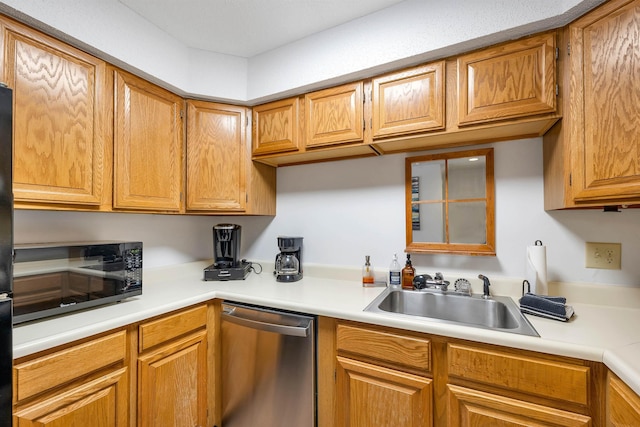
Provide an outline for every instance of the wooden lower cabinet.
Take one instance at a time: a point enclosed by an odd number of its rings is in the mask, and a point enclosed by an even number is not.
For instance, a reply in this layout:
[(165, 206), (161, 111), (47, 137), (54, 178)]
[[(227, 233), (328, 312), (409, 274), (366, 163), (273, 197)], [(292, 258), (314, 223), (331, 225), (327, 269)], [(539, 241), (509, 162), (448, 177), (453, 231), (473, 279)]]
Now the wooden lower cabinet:
[(614, 374), (609, 371), (607, 381), (607, 426), (618, 427), (627, 427), (640, 426), (640, 396), (637, 394)]
[(127, 331), (120, 331), (26, 361), (17, 360), (14, 366), (14, 416), (13, 425), (17, 427), (34, 426), (48, 427), (70, 426), (124, 427), (129, 425), (129, 368), (126, 363), (127, 359)]
[(374, 426), (378, 427), (427, 426), (432, 426), (431, 406), (432, 402), (432, 380), (404, 372), (338, 356), (337, 360), (336, 383), (336, 411), (335, 426), (364, 427)]
[[(605, 395), (604, 388), (606, 369), (602, 363), (593, 362), (523, 350), (352, 322), (320, 318), (319, 326), (319, 427), (340, 426), (501, 426), (596, 427), (605, 425)], [(614, 400), (610, 391), (610, 404), (621, 408), (624, 399)], [(332, 419), (323, 415), (327, 412), (334, 414)]]
[(586, 416), (514, 399), (503, 396), (452, 385), (448, 385), (448, 420), (447, 425), (451, 427), (464, 426), (539, 426), (562, 427), (574, 427), (591, 426), (591, 418)]
[(138, 427), (184, 426), (207, 426), (207, 384), (208, 380), (207, 321), (207, 305), (201, 305), (184, 311), (144, 323), (139, 328), (139, 348), (141, 352), (138, 358)]

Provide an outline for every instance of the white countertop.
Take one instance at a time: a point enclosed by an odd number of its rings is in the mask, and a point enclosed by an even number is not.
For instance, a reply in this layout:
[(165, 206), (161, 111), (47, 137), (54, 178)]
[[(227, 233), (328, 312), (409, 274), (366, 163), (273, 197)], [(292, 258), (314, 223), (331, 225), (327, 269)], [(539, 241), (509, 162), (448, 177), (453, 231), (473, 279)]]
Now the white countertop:
[(369, 313), (362, 310), (385, 288), (362, 288), (357, 275), (352, 279), (345, 279), (345, 274), (330, 276), (316, 274), (319, 269), (305, 268), (305, 276), (301, 281), (290, 283), (277, 282), (268, 268), (261, 274), (250, 273), (246, 280), (221, 282), (203, 280), (203, 269), (211, 262), (203, 261), (182, 265), (144, 270), (143, 295), (127, 299), (122, 302), (15, 327), (13, 335), (15, 359), (21, 357), (198, 303), (216, 298), (375, 324), (469, 340), (595, 361), (603, 362), (640, 395), (640, 305), (633, 304), (629, 307), (611, 306), (567, 300), (575, 309), (575, 316), (567, 323), (531, 316), (527, 317), (541, 337), (532, 337), (417, 318), (408, 318), (384, 314)]

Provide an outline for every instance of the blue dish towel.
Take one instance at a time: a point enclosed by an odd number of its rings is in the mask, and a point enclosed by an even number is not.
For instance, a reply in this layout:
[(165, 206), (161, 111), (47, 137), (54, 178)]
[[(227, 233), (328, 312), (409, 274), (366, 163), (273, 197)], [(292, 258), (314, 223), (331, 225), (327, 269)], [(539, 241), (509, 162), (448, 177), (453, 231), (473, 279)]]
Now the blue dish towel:
[(566, 322), (573, 316), (574, 312), (573, 307), (566, 305), (566, 298), (562, 297), (555, 297), (538, 295), (531, 293), (526, 293), (520, 300), (520, 310), (524, 313)]

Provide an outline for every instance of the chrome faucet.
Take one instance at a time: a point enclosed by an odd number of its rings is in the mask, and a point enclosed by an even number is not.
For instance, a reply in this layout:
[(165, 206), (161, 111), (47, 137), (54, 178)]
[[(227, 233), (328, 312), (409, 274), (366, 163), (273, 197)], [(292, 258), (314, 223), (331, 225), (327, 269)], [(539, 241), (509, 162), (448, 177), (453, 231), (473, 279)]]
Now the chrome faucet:
[(425, 290), (434, 289), (446, 292), (450, 283), (450, 282), (444, 279), (442, 273), (437, 272), (434, 278), (428, 274), (415, 276), (413, 280), (413, 286), (415, 290)]
[(479, 273), (478, 278), (482, 280), (483, 280), (483, 299), (487, 299), (491, 298), (490, 291), (489, 292), (490, 283), (489, 278)]

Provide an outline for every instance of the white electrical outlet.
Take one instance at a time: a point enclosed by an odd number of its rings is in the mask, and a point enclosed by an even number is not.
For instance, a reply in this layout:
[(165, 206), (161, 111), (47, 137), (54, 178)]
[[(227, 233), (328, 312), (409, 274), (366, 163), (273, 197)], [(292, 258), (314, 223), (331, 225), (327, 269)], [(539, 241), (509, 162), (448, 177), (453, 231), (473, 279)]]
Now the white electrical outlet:
[(585, 264), (587, 268), (594, 268), (620, 270), (621, 268), (621, 243), (586, 242), (586, 262)]

